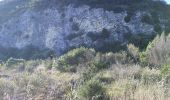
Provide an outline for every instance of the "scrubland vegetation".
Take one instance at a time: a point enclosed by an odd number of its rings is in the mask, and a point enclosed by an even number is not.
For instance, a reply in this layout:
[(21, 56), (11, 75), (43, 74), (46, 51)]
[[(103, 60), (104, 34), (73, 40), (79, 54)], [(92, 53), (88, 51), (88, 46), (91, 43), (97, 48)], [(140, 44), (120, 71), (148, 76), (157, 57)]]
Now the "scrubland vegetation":
[(126, 51), (122, 51), (115, 53), (110, 52), (104, 53), (97, 52), (93, 49), (81, 47), (76, 49), (72, 50), (58, 58), (57, 57), (51, 58), (44, 60), (27, 60), (10, 58), (6, 61), (0, 63), (0, 100), (169, 100), (170, 98), (170, 36), (163, 34), (161, 36), (157, 36), (153, 41), (148, 44), (146, 50), (141, 51), (136, 47), (132, 44), (129, 44)]
[[(8, 50), (1, 48), (0, 51), (4, 55), (0, 55), (1, 58), (5, 58), (0, 63), (0, 100), (170, 100), (170, 36), (168, 33), (170, 29), (169, 18), (169, 6), (165, 6), (163, 1), (159, 1), (154, 3), (149, 0), (129, 0), (135, 3), (129, 4), (128, 0), (112, 0), (113, 3), (109, 2), (105, 2), (105, 0), (77, 0), (78, 5), (82, 4), (86, 4), (93, 8), (103, 8), (107, 10), (113, 10), (114, 12), (118, 12), (127, 11), (127, 15), (124, 20), (128, 23), (136, 10), (144, 10), (151, 12), (151, 16), (147, 15), (142, 18), (142, 22), (149, 24), (154, 25), (155, 30), (156, 34), (160, 33), (165, 29), (165, 33), (157, 36), (151, 42), (151, 38), (147, 39), (148, 35), (144, 36), (133, 36), (129, 33), (127, 37), (129, 42), (134, 44), (128, 44), (124, 50), (113, 53), (114, 52), (110, 52), (102, 53), (92, 48), (86, 48), (84, 47), (76, 48), (70, 51), (59, 57), (52, 56), (48, 58), (46, 57), (55, 53), (48, 50), (37, 50), (37, 48), (29, 47), (31, 49), (24, 49), (18, 52), (18, 50), (14, 49), (10, 49), (14, 53), (10, 54)], [(37, 5), (42, 5), (41, 3), (47, 5), (47, 0), (30, 0), (29, 4), (20, 7), (16, 9), (16, 11), (25, 8), (35, 9)], [(164, 29), (163, 30), (159, 21), (159, 17), (162, 19), (167, 18)], [(115, 50), (120, 49), (114, 45), (111, 46), (111, 47), (107, 49)], [(22, 59), (8, 58), (11, 56), (18, 58), (29, 58), (27, 59)], [(69, 0), (61, 0), (60, 3), (65, 2)], [(63, 6), (61, 3), (59, 6)], [(101, 37), (105, 37), (102, 34)], [(35, 59), (37, 58), (43, 58), (41, 59)], [(41, 9), (44, 7), (40, 7)]]

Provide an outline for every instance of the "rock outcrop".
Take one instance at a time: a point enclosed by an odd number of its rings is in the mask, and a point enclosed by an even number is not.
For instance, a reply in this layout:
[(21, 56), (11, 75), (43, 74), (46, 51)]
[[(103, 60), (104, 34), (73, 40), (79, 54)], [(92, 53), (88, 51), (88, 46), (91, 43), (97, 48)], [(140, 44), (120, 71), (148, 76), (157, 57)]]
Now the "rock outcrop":
[[(150, 13), (146, 11), (136, 11), (133, 15), (128, 22), (124, 19), (128, 16), (128, 11), (122, 11), (118, 13), (111, 10), (107, 10), (103, 8), (92, 8), (88, 5), (74, 6), (74, 3), (70, 3), (61, 7), (53, 6), (46, 6), (40, 9), (36, 8), (22, 7), (23, 3), (20, 5), (16, 5), (15, 10), (9, 10), (12, 12), (5, 15), (9, 15), (7, 16), (0, 15), (1, 20), (0, 31), (0, 46), (7, 48), (13, 48), (22, 49), (30, 45), (41, 49), (45, 48), (49, 49), (53, 51), (58, 55), (60, 55), (71, 48), (82, 46), (90, 47), (94, 47), (100, 50), (100, 49), (104, 48), (108, 43), (108, 46), (114, 48), (114, 43), (119, 43), (119, 45), (124, 45), (128, 43), (127, 37), (128, 33), (135, 35), (141, 34), (150, 35), (155, 33), (153, 25), (148, 24), (141, 21), (144, 15), (150, 15)], [(5, 20), (2, 21), (3, 17)], [(14, 2), (14, 0), (9, 2)], [(4, 4), (5, 7), (8, 3), (6, 5)], [(47, 1), (49, 0), (44, 0)]]

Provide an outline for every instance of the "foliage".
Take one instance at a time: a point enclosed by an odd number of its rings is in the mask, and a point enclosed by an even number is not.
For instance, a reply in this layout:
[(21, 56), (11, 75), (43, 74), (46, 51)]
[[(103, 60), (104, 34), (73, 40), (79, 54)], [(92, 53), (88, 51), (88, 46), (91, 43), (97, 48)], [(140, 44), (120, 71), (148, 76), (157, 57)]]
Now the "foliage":
[(85, 83), (85, 84), (80, 87), (78, 92), (79, 94), (79, 99), (82, 100), (104, 100), (105, 99), (106, 100), (105, 93), (106, 90), (105, 89), (103, 85), (97, 80), (89, 80), (89, 81)]
[(152, 34), (153, 35), (148, 35), (145, 33), (141, 33), (136, 35), (129, 33), (127, 34), (125, 34), (125, 36), (129, 42), (130, 43), (138, 47), (139, 47), (140, 50), (144, 50), (147, 46), (150, 41), (154, 39), (152, 38), (156, 37)]
[(145, 23), (152, 25), (154, 23), (149, 15), (144, 15), (141, 20), (144, 24)]
[(97, 73), (102, 70), (105, 69), (106, 69), (110, 66), (109, 63), (103, 62), (97, 62), (95, 61), (91, 63), (90, 64), (86, 70), (86, 71), (83, 72), (83, 80), (86, 80), (84, 81), (92, 79), (96, 74)]
[(164, 76), (169, 76), (170, 74), (170, 64), (164, 64), (166, 65), (162, 66), (161, 70), (161, 74)]
[(157, 23), (154, 27), (154, 30), (159, 33), (163, 32), (162, 31), (162, 29), (160, 25), (158, 24)]
[(110, 97), (113, 98), (121, 98), (122, 96), (126, 96), (131, 94), (131, 92), (136, 91), (134, 89), (135, 85), (136, 84), (134, 84), (129, 80), (125, 80), (121, 82), (119, 81), (114, 82), (108, 86), (108, 90), (107, 91)]
[[(119, 100), (117, 99), (124, 100), (130, 99), (135, 100), (143, 100), (143, 98), (154, 100), (162, 100), (169, 99), (168, 95), (170, 94), (169, 62), (170, 58), (168, 57), (161, 65), (157, 65), (157, 68), (153, 67), (149, 64), (146, 67), (145, 64), (141, 65), (138, 64), (144, 63), (151, 63), (152, 59), (150, 55), (154, 49), (158, 45), (160, 45), (159, 42), (164, 43), (165, 47), (164, 51), (161, 44), (161, 49), (158, 53), (165, 52), (161, 54), (169, 55), (168, 54), (169, 48), (167, 46), (169, 42), (168, 37), (164, 36), (164, 38), (162, 41), (163, 36), (157, 36), (147, 47), (146, 51), (141, 52), (136, 46), (130, 43), (127, 47), (128, 51), (124, 51), (116, 53), (108, 52), (110, 53), (103, 53), (99, 52), (97, 53), (92, 49), (82, 47), (80, 48), (74, 49), (58, 58), (49, 59), (43, 60), (28, 60), (16, 59), (12, 58), (7, 60), (6, 62), (2, 62), (0, 69), (0, 99), (9, 98), (15, 98), (20, 100), (27, 99), (38, 99), (53, 100), (57, 99), (88, 100), (107, 100), (111, 99)], [(72, 68), (76, 70), (74, 72)], [(166, 38), (166, 41), (163, 40)]]
[(82, 64), (91, 60), (92, 60), (92, 59), (95, 55), (95, 51), (93, 49), (89, 49), (82, 47), (80, 48), (79, 48), (72, 50), (66, 54), (62, 56), (58, 59), (57, 66), (56, 66), (59, 70), (64, 71), (74, 71), (76, 70), (76, 66), (79, 66), (77, 65)]
[(139, 48), (136, 47), (132, 44), (130, 44), (126, 47), (128, 47), (128, 52), (129, 54), (134, 60), (136, 63), (139, 59), (139, 54), (140, 56)]

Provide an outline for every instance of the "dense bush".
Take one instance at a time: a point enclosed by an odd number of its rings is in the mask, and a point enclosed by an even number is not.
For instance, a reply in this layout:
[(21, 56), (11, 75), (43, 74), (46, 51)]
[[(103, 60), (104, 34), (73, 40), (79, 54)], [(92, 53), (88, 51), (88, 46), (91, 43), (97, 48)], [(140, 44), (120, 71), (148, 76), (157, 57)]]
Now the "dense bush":
[(109, 68), (110, 64), (106, 62), (94, 61), (91, 66), (95, 66), (94, 67), (99, 70)]
[(97, 80), (90, 80), (88, 81), (83, 85), (80, 87), (78, 92), (79, 98), (81, 100), (107, 100), (106, 97), (106, 93), (105, 95), (106, 91), (103, 85)]
[(144, 15), (141, 20), (143, 23), (146, 23), (151, 25), (155, 23), (153, 21), (151, 17), (152, 16), (146, 15)]
[(158, 24), (157, 23), (154, 27), (154, 30), (160, 34), (162, 31), (162, 29), (160, 25)]
[(90, 63), (90, 64), (83, 73), (83, 77), (82, 77), (84, 81), (86, 81), (92, 79), (96, 74), (102, 70), (106, 69), (110, 67), (110, 64), (106, 62), (98, 62), (94, 61)]
[(170, 64), (167, 64), (163, 65), (161, 69), (161, 73), (163, 76), (167, 76), (170, 75)]
[(135, 62), (139, 61), (139, 54), (140, 56), (139, 48), (136, 47), (132, 44), (130, 44), (126, 47), (128, 47), (128, 53), (130, 56)]
[(80, 48), (79, 48), (72, 50), (66, 54), (62, 56), (58, 59), (56, 67), (60, 70), (63, 71), (75, 71), (77, 66), (80, 64), (82, 64), (87, 62), (91, 60), (92, 60), (95, 55), (95, 51), (93, 49), (89, 49), (82, 47)]
[(114, 99), (112, 100), (116, 99), (125, 100), (126, 99), (130, 99), (130, 96), (127, 95), (131, 95), (132, 92), (135, 91), (135, 84), (134, 84), (129, 80), (123, 80), (122, 82), (120, 81), (113, 82), (108, 88), (108, 93), (110, 97), (111, 100)]

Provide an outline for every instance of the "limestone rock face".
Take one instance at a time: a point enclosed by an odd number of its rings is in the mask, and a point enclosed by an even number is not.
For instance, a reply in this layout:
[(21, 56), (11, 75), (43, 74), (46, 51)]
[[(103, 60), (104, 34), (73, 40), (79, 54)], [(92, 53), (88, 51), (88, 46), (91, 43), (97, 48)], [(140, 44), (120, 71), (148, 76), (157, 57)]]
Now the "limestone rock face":
[[(87, 5), (75, 6), (71, 3), (61, 9), (57, 7), (45, 7), (41, 10), (29, 9), (24, 8), (17, 12), (17, 15), (12, 16), (1, 22), (0, 27), (0, 46), (7, 48), (16, 48), (21, 49), (31, 45), (40, 48), (47, 48), (55, 51), (57, 55), (61, 54), (65, 51), (69, 49), (74, 47), (85, 46), (90, 47), (103, 48), (107, 44), (111, 44), (114, 42), (120, 42), (122, 45), (128, 42), (125, 36), (128, 32), (135, 35), (140, 34), (152, 34), (154, 31), (154, 26), (140, 22), (143, 15), (149, 12), (139, 11), (135, 12), (135, 15), (132, 16), (129, 22), (124, 21), (127, 15), (127, 11), (123, 11), (119, 13), (115, 13), (114, 11), (108, 11), (102, 8), (92, 8)], [(4, 18), (8, 16), (0, 16), (0, 17), (6, 19)], [(10, 11), (13, 13), (15, 12)], [(110, 45), (113, 46), (115, 45)]]

